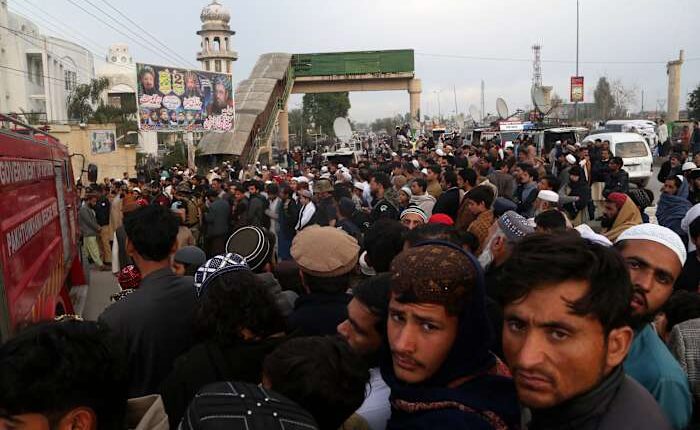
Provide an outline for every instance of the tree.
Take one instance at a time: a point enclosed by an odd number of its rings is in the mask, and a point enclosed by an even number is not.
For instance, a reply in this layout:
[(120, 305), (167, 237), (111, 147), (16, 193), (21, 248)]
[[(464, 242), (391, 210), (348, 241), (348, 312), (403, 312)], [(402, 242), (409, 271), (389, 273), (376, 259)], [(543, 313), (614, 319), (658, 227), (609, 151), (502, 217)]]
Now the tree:
[(333, 124), (336, 117), (346, 117), (351, 106), (348, 92), (341, 92), (339, 93), (305, 94), (303, 98), (303, 116), (305, 126), (314, 123), (314, 127), (319, 131), (334, 137)]
[(295, 144), (301, 144), (303, 140), (305, 124), (304, 125), (303, 111), (300, 109), (293, 109), (288, 112), (288, 118), (289, 128), (290, 134), (296, 136)]
[(594, 94), (594, 102), (597, 114), (601, 120), (608, 120), (615, 106), (615, 100), (612, 94), (610, 85), (606, 77), (602, 76), (598, 82)]
[(634, 87), (626, 87), (619, 78), (611, 83), (611, 92), (615, 101), (613, 112), (612, 111), (613, 116), (620, 118), (627, 117), (629, 111), (632, 105), (636, 103), (636, 95), (638, 92), (638, 88)]
[(688, 114), (689, 118), (700, 119), (700, 83), (695, 90), (689, 94), (688, 101), (687, 100)]
[(73, 119), (77, 119), (82, 123), (87, 123), (95, 112), (95, 105), (102, 106), (103, 104), (101, 97), (102, 93), (108, 89), (110, 84), (109, 79), (105, 77), (92, 79), (90, 83), (77, 85), (69, 96), (67, 109), (69, 117)]

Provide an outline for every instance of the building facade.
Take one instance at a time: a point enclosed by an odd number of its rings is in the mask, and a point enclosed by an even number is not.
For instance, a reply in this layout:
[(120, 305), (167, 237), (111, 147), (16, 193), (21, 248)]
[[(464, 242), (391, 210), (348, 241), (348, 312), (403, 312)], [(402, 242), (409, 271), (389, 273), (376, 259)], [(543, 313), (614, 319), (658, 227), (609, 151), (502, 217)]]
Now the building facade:
[(75, 43), (62, 39), (41, 34), (38, 26), (29, 20), (7, 10), (7, 0), (0, 0), (0, 113), (33, 113), (32, 118), (44, 121), (59, 123), (68, 121), (67, 102), (70, 93), (78, 84), (87, 83), (95, 77), (93, 56), (90, 51)]

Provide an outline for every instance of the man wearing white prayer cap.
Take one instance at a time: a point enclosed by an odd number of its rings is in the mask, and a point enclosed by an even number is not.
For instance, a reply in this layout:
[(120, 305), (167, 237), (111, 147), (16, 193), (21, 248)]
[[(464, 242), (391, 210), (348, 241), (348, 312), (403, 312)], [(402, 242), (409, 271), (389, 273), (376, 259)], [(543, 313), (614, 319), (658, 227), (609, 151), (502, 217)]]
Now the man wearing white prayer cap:
[(538, 194), (535, 203), (535, 215), (551, 209), (557, 209), (559, 200), (559, 196), (556, 192), (549, 190), (541, 190)]
[(620, 234), (615, 243), (627, 265), (634, 290), (630, 306), (635, 337), (624, 364), (625, 372), (646, 388), (656, 399), (674, 428), (683, 429), (687, 427), (692, 416), (692, 400), (687, 377), (656, 332), (651, 323), (656, 315), (672, 294), (674, 283), (680, 274), (686, 259), (686, 249), (680, 237), (667, 227), (646, 223), (631, 227)]

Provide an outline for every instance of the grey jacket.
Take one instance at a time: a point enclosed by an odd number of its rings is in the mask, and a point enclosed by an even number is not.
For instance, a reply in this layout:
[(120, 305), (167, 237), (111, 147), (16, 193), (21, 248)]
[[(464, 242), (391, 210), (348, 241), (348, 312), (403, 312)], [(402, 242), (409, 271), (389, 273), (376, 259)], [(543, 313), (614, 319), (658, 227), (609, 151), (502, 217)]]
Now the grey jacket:
[(207, 223), (206, 234), (207, 237), (215, 237), (228, 235), (230, 214), (231, 210), (227, 201), (222, 199), (216, 199), (210, 206), (208, 210), (204, 215), (205, 222)]
[[(617, 430), (624, 429), (647, 430), (670, 430), (671, 428), (662, 410), (648, 391), (630, 377), (625, 375), (621, 365), (597, 387), (587, 393), (547, 410), (534, 411), (524, 410), (532, 413), (532, 418), (525, 428), (532, 430)], [(524, 422), (529, 420), (524, 416)]]
[(83, 237), (88, 237), (97, 236), (99, 232), (100, 228), (99, 224), (97, 222), (95, 211), (86, 203), (81, 206), (79, 213), (79, 226)]

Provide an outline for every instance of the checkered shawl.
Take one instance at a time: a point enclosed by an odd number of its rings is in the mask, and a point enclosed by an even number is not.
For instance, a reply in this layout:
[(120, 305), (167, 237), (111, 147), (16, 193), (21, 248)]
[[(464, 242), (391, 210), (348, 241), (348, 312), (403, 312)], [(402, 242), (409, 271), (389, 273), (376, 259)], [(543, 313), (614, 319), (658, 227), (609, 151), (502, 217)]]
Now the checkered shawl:
[(671, 335), (669, 342), (669, 348), (687, 375), (692, 394), (696, 403), (700, 401), (700, 318), (690, 320), (677, 324), (672, 328)]
[(246, 261), (246, 259), (237, 254), (227, 253), (228, 254), (218, 255), (206, 261), (206, 263), (199, 268), (195, 274), (194, 281), (195, 295), (198, 300), (203, 296), (206, 291), (207, 287), (211, 282), (215, 278), (226, 273), (244, 270), (249, 271), (250, 269)]

